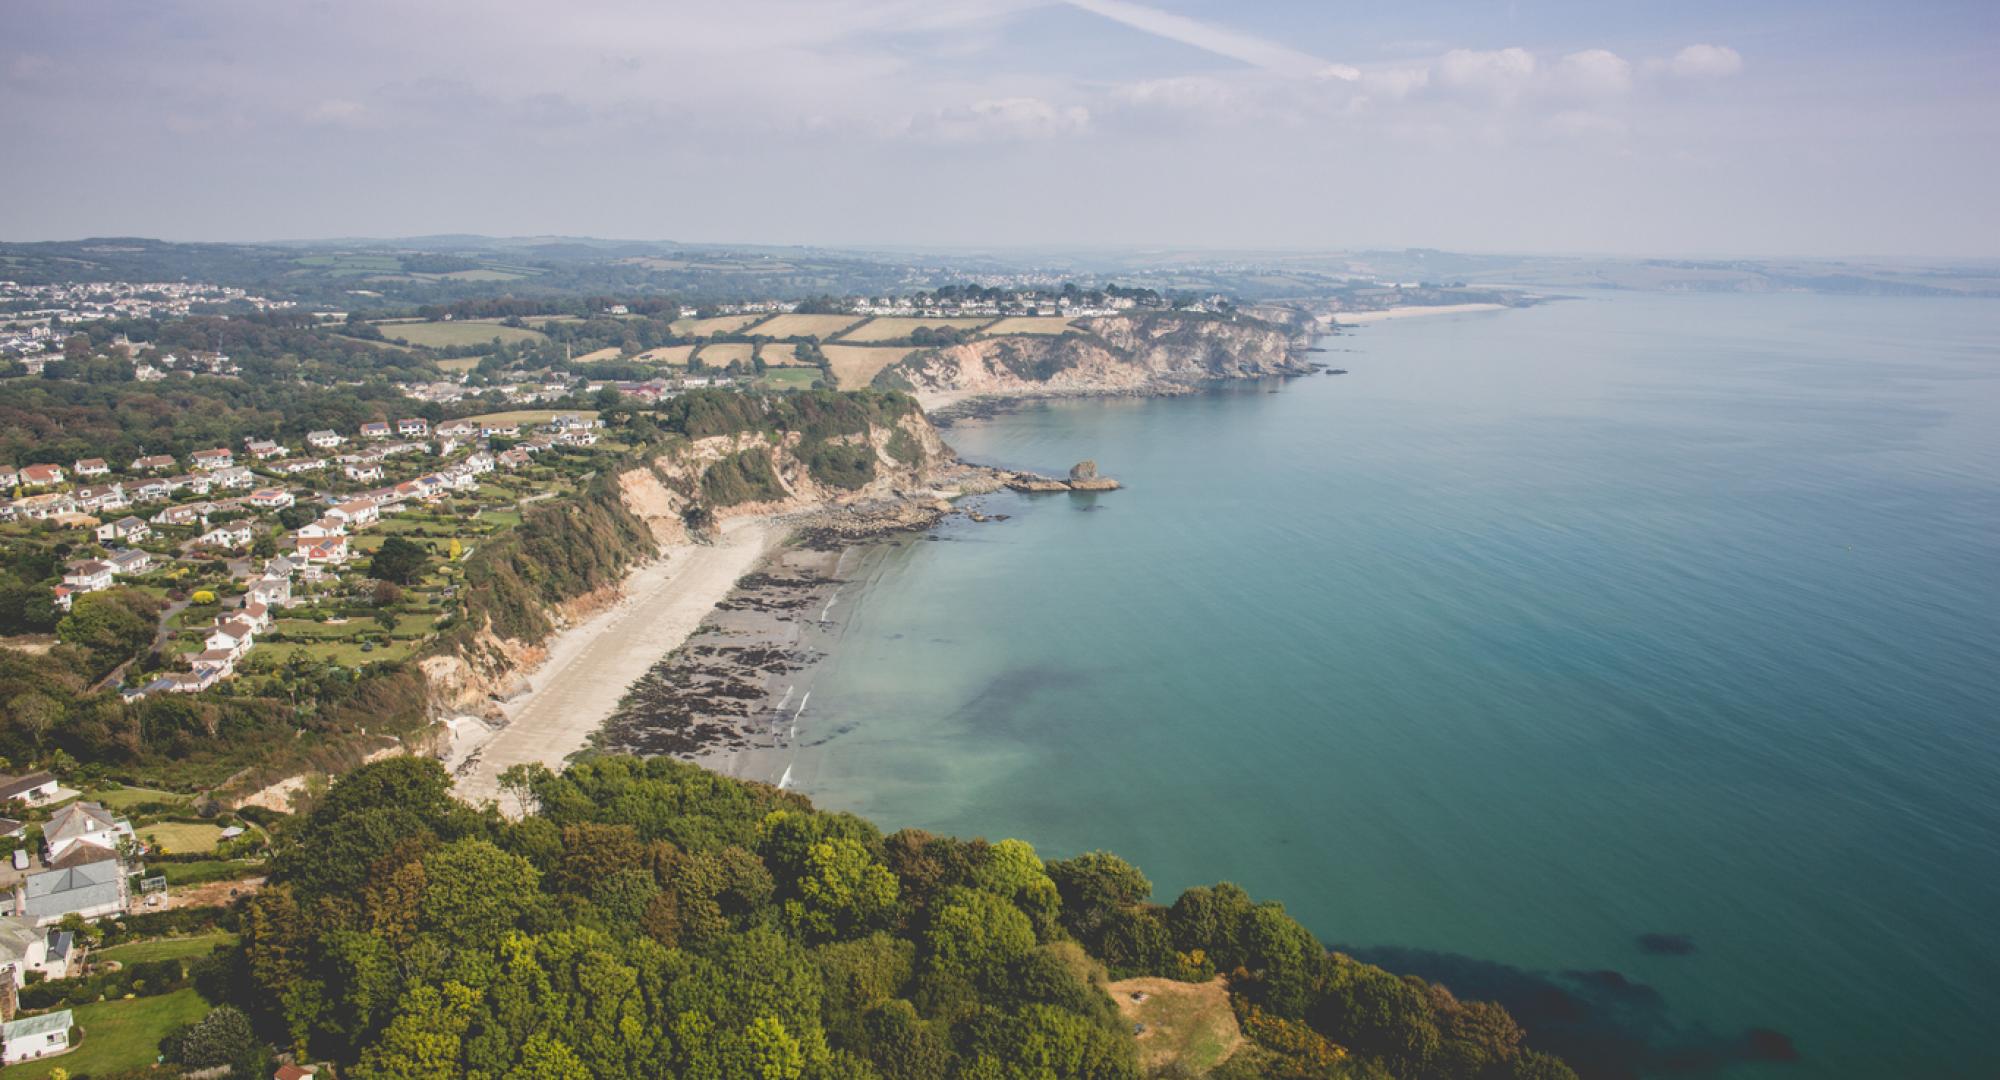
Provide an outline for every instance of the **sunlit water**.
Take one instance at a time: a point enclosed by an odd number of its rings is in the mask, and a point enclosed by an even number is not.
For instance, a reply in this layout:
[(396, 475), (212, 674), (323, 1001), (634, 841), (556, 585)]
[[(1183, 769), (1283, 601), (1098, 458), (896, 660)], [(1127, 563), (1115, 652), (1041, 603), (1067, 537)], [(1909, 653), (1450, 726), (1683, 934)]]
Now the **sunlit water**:
[[(1105, 847), (1136, 861), (1168, 900), (1185, 886), (1227, 878), (1284, 903), (1327, 942), (1509, 1004), (1597, 1076), (1724, 1061), (1729, 1076), (1990, 1076), (2000, 1069), (2000, 706), (2000, 304), (1978, 301), (1611, 294), (1520, 311), (1385, 324), (1328, 341), (1324, 360), (1353, 372), (1171, 400), (1062, 403), (955, 428), (948, 437), (969, 459), (1056, 471), (1089, 456), (1130, 487), (1107, 496), (988, 497), (1004, 524), (948, 524), (945, 537), (870, 554), (832, 612), (838, 650), (815, 682), (792, 785), (889, 826), (1029, 839), (1050, 857)], [(1743, 1063), (1744, 1031), (1781, 1031), (1803, 1057), (1791, 1068)], [(1640, 948), (1642, 933), (1686, 934), (1696, 951), (1666, 956)]]

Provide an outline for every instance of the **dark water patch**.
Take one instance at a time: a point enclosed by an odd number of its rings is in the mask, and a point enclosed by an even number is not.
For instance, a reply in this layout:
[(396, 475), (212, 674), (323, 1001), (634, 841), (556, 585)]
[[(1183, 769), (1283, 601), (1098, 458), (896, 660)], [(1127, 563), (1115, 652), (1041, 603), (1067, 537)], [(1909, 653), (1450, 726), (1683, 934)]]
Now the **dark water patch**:
[(1638, 936), (1637, 941), (1641, 950), (1649, 955), (1676, 956), (1692, 955), (1697, 951), (1697, 947), (1691, 936), (1669, 933), (1646, 933)]
[[(1491, 1000), (1505, 1006), (1526, 1031), (1526, 1045), (1562, 1057), (1586, 1080), (1630, 1080), (1663, 1074), (1703, 1076), (1743, 1062), (1797, 1060), (1788, 1038), (1767, 1029), (1752, 1029), (1776, 1038), (1731, 1037), (1674, 1015), (1663, 995), (1653, 987), (1610, 969), (1539, 972), (1459, 954), (1401, 947), (1339, 948), (1342, 952), (1394, 972), (1413, 974), (1449, 987), (1459, 998)], [(1792, 1057), (1766, 1056), (1791, 1051)]]

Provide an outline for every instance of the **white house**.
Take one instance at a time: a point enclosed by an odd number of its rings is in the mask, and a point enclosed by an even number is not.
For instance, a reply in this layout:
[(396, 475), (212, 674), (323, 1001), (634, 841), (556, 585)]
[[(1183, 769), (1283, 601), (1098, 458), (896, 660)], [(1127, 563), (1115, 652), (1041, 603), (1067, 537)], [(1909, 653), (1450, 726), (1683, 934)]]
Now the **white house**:
[(233, 463), (233, 453), (225, 448), (194, 451), (191, 458), (196, 469), (210, 472), (231, 467)]
[(121, 541), (131, 543), (142, 542), (151, 536), (151, 528), (145, 521), (134, 516), (127, 516), (99, 526), (95, 533), (99, 541), (104, 542)]
[(428, 421), (422, 418), (405, 418), (397, 420), (396, 427), (398, 434), (405, 436), (424, 437), (428, 435), (429, 431)]
[(105, 562), (94, 560), (82, 560), (69, 565), (63, 577), (63, 583), (78, 594), (111, 588), (113, 579), (113, 567)]
[(375, 503), (365, 500), (357, 499), (341, 503), (328, 510), (325, 517), (353, 529), (364, 528), (379, 521), (379, 508)]
[(246, 450), (257, 460), (262, 461), (281, 456), (288, 452), (286, 447), (271, 440), (262, 440), (252, 439), (246, 441)]
[(219, 650), (238, 656), (248, 651), (254, 642), (255, 629), (247, 622), (236, 620), (224, 621), (212, 628), (204, 641), (205, 648), (212, 651)]
[(246, 499), (251, 505), (264, 510), (276, 510), (291, 507), (295, 502), (295, 498), (290, 492), (273, 488), (254, 490)]
[(64, 1053), (70, 1049), (69, 1033), (74, 1024), (72, 1010), (64, 1009), (53, 1012), (9, 1021), (0, 1030), (0, 1062), (12, 1064)]
[(207, 546), (229, 549), (246, 547), (252, 542), (253, 531), (250, 525), (244, 522), (231, 522), (214, 527), (199, 537), (195, 543)]
[(112, 567), (114, 577), (121, 576), (132, 576), (145, 573), (152, 565), (152, 554), (142, 549), (121, 549), (112, 553), (107, 560)]
[(227, 489), (237, 489), (251, 487), (255, 484), (255, 476), (248, 467), (231, 467), (215, 471), (213, 478), (214, 483)]
[(43, 835), (46, 858), (51, 862), (61, 859), (79, 845), (87, 844), (103, 851), (115, 853), (121, 839), (131, 839), (134, 834), (130, 822), (117, 816), (99, 803), (76, 801), (58, 808), (44, 826)]
[(363, 438), (376, 439), (388, 438), (392, 433), (391, 426), (385, 422), (369, 422), (363, 424), (360, 429), (360, 434)]
[(134, 459), (129, 471), (138, 472), (172, 472), (177, 466), (174, 458), (169, 455), (149, 455)]
[(369, 482), (381, 479), (383, 475), (383, 470), (379, 465), (371, 464), (349, 464), (344, 467), (344, 472), (348, 479), (358, 482)]
[(17, 801), (31, 806), (43, 804), (54, 800), (61, 789), (57, 780), (50, 772), (41, 771), (18, 776), (0, 776), (0, 804)]
[(94, 477), (108, 475), (111, 471), (109, 464), (102, 458), (87, 458), (75, 461), (74, 466), (75, 474), (80, 477)]
[(271, 608), (289, 606), (292, 601), (291, 583), (288, 569), (286, 573), (282, 575), (268, 573), (250, 583), (246, 595), (250, 601)]
[(346, 442), (346, 438), (331, 430), (323, 429), (309, 433), (306, 439), (309, 445), (321, 449), (334, 449)]
[(122, 861), (113, 857), (29, 875), (26, 879), (22, 913), (40, 927), (56, 924), (72, 912), (89, 921), (123, 912), (127, 901), (126, 881)]

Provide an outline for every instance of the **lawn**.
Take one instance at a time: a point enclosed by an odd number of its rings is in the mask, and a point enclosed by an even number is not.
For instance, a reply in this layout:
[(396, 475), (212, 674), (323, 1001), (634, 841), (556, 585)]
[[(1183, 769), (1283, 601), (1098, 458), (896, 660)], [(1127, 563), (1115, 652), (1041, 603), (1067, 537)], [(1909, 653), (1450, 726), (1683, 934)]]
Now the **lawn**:
[(1057, 335), (1073, 328), (1069, 319), (1062, 317), (1045, 317), (1016, 317), (1004, 318), (984, 328), (985, 335)]
[(599, 415), (594, 411), (537, 409), (506, 411), (477, 415), (466, 418), (470, 422), (479, 424), (518, 425), (547, 424), (558, 415), (576, 416), (594, 419)]
[(747, 315), (719, 316), (710, 318), (677, 320), (669, 325), (674, 333), (694, 337), (704, 337), (720, 334), (732, 333), (760, 320), (762, 315)]
[(482, 357), (443, 358), (434, 362), (442, 370), (455, 373), (469, 371), (476, 367), (482, 361)]
[(135, 833), (143, 840), (160, 845), (164, 852), (171, 854), (211, 853), (219, 842), (221, 830), (218, 826), (204, 823), (161, 822), (149, 825), (135, 826)]
[(123, 965), (206, 956), (220, 946), (232, 944), (237, 940), (235, 934), (225, 931), (216, 931), (192, 936), (169, 938), (107, 947), (96, 951), (95, 958), (102, 960), (115, 960)]
[[(1244, 1040), (1229, 1001), (1226, 981), (1219, 977), (1207, 983), (1195, 984), (1160, 978), (1135, 978), (1106, 985), (1125, 1022), (1144, 1024), (1145, 1030), (1137, 1035), (1140, 1068), (1146, 1073), (1172, 1062), (1181, 1062), (1192, 1075), (1202, 1075), (1226, 1059)], [(1144, 994), (1145, 1001), (1133, 1001), (1133, 993)]]
[(398, 642), (377, 646), (371, 651), (364, 651), (359, 644), (348, 641), (330, 641), (307, 643), (294, 642), (259, 644), (258, 651), (270, 650), (276, 664), (282, 665), (295, 653), (304, 653), (312, 659), (327, 661), (352, 668), (372, 663), (401, 661), (412, 655), (416, 647), (414, 643)]
[(487, 343), (497, 338), (507, 343), (546, 340), (546, 336), (535, 330), (506, 326), (496, 322), (468, 321), (414, 322), (377, 324), (386, 338), (402, 340), (412, 345), (435, 347), (466, 346)]
[(904, 347), (877, 347), (842, 345), (827, 345), (822, 347), (836, 378), (838, 387), (842, 389), (852, 389), (869, 386), (879, 371), (918, 350)]
[(980, 317), (958, 318), (878, 317), (841, 335), (840, 340), (853, 343), (864, 343), (905, 339), (918, 327), (940, 328), (948, 327), (971, 331), (985, 325), (992, 319)]
[(75, 1049), (65, 1054), (7, 1067), (1, 1074), (8, 1080), (36, 1080), (61, 1067), (70, 1075), (101, 1075), (148, 1067), (158, 1059), (158, 1042), (176, 1027), (199, 1020), (211, 1007), (194, 989), (188, 988), (163, 995), (95, 1003), (73, 1009), (74, 1021), (83, 1031)]
[(170, 887), (236, 880), (256, 876), (264, 872), (263, 863), (220, 859), (189, 862), (156, 862), (148, 865), (148, 873), (164, 876)]
[(121, 812), (141, 803), (164, 803), (184, 805), (192, 801), (192, 796), (158, 789), (132, 786), (124, 786), (114, 789), (94, 789), (86, 792), (86, 798), (102, 804), (111, 809)]
[(810, 389), (815, 381), (821, 378), (821, 371), (816, 367), (790, 367), (788, 368), (771, 368), (762, 376), (757, 379), (755, 385), (759, 388), (784, 390), (793, 389)]
[(758, 335), (776, 338), (807, 337), (822, 339), (830, 338), (860, 322), (859, 316), (838, 314), (781, 314), (754, 326), (748, 332)]

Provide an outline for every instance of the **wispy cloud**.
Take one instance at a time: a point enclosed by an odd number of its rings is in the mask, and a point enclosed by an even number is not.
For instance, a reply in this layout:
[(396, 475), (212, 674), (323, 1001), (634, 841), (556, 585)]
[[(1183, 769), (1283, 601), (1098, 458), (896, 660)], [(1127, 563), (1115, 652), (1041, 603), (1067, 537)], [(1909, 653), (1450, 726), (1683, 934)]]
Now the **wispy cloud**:
[(1267, 70), (1299, 78), (1329, 78), (1353, 82), (1360, 72), (1352, 66), (1331, 62), (1267, 39), (1126, 0), (1066, 0), (1072, 6), (1142, 31)]

